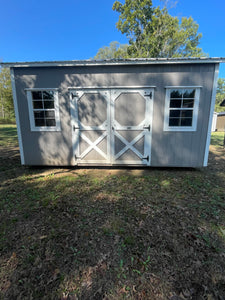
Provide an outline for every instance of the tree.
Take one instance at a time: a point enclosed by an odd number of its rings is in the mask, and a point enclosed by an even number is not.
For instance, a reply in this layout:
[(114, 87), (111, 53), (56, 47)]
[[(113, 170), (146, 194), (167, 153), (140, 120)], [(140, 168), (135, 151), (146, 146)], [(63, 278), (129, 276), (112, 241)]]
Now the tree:
[(216, 103), (215, 101), (215, 111), (218, 112), (225, 111), (225, 107), (221, 107), (220, 104), (225, 98), (225, 78), (219, 78), (217, 84)]
[(2, 118), (14, 119), (14, 110), (12, 93), (11, 82), (10, 73), (9, 69), (4, 68), (0, 70), (0, 110)]
[(105, 46), (102, 48), (100, 48), (94, 58), (95, 59), (113, 59), (113, 58), (117, 59), (122, 58), (126, 58), (127, 56), (127, 49), (128, 45), (126, 44), (120, 44), (120, 43), (116, 41), (112, 41), (109, 46)]
[(196, 57), (205, 56), (201, 48), (198, 47), (202, 34), (198, 33), (199, 26), (190, 16), (189, 18), (183, 17), (180, 22), (179, 19), (170, 15), (167, 8), (160, 9), (160, 7), (152, 7), (152, 0), (125, 0), (124, 4), (118, 1), (113, 4), (113, 10), (120, 14), (119, 19), (116, 25), (118, 29), (121, 33), (126, 35), (129, 41), (129, 46), (127, 49), (128, 57)]

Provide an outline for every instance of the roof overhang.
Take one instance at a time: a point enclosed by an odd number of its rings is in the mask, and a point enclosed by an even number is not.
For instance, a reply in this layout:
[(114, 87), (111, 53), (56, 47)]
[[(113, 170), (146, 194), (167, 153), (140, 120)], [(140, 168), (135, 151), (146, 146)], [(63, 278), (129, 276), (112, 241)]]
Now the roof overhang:
[(219, 57), (210, 58), (206, 57), (200, 58), (144, 58), (124, 59), (120, 59), (98, 60), (82, 60), (60, 61), (44, 61), (22, 62), (4, 62), (0, 63), (0, 66), (7, 68), (32, 67), (59, 67), (88, 66), (99, 66), (122, 65), (145, 65), (154, 64), (152, 65), (159, 64), (208, 64), (212, 63), (214, 64), (221, 63), (225, 63), (225, 58)]

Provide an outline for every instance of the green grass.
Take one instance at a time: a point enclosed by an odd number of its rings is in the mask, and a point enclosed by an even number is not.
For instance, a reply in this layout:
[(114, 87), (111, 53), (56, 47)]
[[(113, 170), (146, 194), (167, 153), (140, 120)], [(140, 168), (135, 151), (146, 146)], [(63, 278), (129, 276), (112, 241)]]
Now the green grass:
[[(209, 168), (201, 170), (165, 169), (132, 170), (128, 169), (96, 169), (29, 168), (20, 166), (18, 156), (10, 163), (10, 152), (4, 150), (17, 145), (15, 126), (0, 126), (1, 150), (5, 157), (0, 162), (0, 221), (0, 299), (104, 299), (169, 299), (173, 296), (179, 296), (185, 299), (223, 299), (225, 295), (225, 184), (220, 170), (224, 171), (225, 165), (223, 148), (215, 155), (219, 162), (219, 172), (214, 160)], [(220, 146), (219, 133), (213, 134), (214, 140)]]
[(18, 146), (17, 130), (16, 125), (2, 124), (0, 124), (0, 145), (6, 147), (14, 147)]
[(218, 146), (223, 146), (224, 144), (224, 134), (225, 136), (224, 132), (212, 132), (211, 135), (211, 145)]

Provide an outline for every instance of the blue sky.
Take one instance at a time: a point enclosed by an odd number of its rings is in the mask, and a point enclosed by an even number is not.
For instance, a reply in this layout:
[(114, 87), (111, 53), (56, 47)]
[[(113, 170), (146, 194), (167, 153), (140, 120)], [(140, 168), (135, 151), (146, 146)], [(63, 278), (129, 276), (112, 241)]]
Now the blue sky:
[[(115, 40), (125, 44), (127, 40), (116, 28), (115, 24), (118, 19), (118, 14), (112, 10), (113, 0), (66, 0), (62, 1), (54, 0), (0, 0), (1, 13), (0, 18), (0, 60), (5, 61), (28, 61), (51, 60), (63, 60), (86, 59), (93, 57), (99, 48), (104, 46)], [(225, 57), (225, 0), (178, 0), (176, 7), (170, 9), (170, 14), (180, 18), (184, 16), (192, 16), (195, 21), (199, 24), (199, 30), (203, 35), (200, 46), (211, 57)], [(225, 64), (221, 64), (219, 77), (225, 78)], [(152, 0), (155, 6), (161, 4), (160, 0)]]

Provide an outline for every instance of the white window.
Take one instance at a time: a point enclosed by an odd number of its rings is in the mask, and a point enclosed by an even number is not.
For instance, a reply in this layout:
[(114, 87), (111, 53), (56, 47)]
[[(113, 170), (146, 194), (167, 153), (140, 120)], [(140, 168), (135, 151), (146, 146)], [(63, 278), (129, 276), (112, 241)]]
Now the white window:
[(200, 88), (198, 87), (167, 87), (166, 90), (165, 113), (164, 120), (164, 131), (196, 131), (197, 126), (197, 122), (199, 102)]
[(61, 130), (60, 126), (59, 111), (58, 97), (58, 93), (56, 89), (27, 89), (28, 102), (29, 114), (31, 130), (34, 131), (59, 131)]

